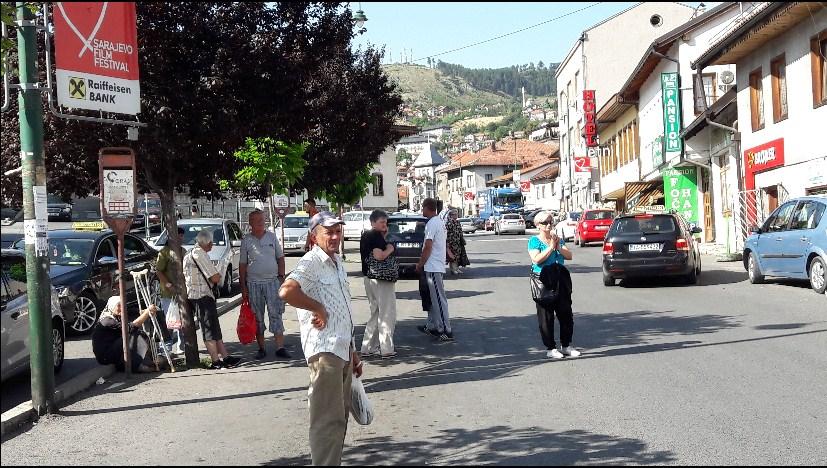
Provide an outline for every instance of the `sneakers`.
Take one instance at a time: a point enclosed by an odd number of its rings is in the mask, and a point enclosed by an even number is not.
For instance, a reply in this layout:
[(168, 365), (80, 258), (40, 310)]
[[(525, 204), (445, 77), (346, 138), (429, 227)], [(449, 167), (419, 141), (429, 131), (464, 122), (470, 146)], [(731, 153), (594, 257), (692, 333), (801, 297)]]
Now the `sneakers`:
[(284, 347), (280, 347), (275, 353), (276, 357), (284, 359), (288, 359), (292, 358), (292, 356)]
[(567, 346), (567, 347), (562, 348), (562, 354), (566, 356), (573, 357), (578, 357), (582, 354), (581, 353), (571, 346)]
[(439, 335), (439, 340), (445, 342), (451, 342), (455, 341), (452, 332), (448, 333), (443, 333)]
[(565, 356), (555, 348), (554, 349), (548, 350), (547, 353), (547, 357), (554, 359), (561, 359)]
[(225, 367), (225, 365), (223, 361), (219, 359), (219, 360), (212, 362), (210, 366), (207, 368), (210, 370), (219, 370)]
[(255, 359), (260, 360), (265, 358), (266, 357), (266, 353), (265, 349), (259, 349), (255, 356)]
[(385, 354), (381, 354), (381, 359), (390, 359), (395, 357), (396, 355), (397, 357), (397, 352), (393, 352)]
[(224, 367), (228, 368), (232, 368), (237, 366), (241, 361), (241, 359), (233, 356), (228, 356), (223, 359), (223, 363)]
[(428, 335), (439, 338), (442, 335), (438, 332), (430, 329), (425, 325), (421, 325), (416, 327), (421, 332)]

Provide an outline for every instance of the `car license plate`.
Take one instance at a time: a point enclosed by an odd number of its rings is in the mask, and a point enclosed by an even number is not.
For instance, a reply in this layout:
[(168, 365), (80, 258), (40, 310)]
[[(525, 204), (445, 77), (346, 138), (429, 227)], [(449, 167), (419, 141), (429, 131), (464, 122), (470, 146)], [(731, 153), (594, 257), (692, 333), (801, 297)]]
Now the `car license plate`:
[(661, 251), (661, 243), (648, 243), (646, 244), (629, 244), (629, 252), (646, 251)]
[(400, 248), (417, 248), (421, 247), (421, 244), (419, 243), (399, 243), (398, 246)]
[(303, 244), (291, 243), (285, 243), (285, 248), (288, 249), (298, 248), (303, 246)]

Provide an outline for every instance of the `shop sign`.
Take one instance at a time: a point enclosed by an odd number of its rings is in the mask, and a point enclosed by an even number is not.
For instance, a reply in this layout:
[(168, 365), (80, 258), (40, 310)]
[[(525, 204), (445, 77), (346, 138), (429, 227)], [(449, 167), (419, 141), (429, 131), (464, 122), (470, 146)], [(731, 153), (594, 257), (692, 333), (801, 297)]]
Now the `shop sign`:
[(663, 164), (664, 160), (663, 155), (663, 138), (662, 136), (655, 139), (652, 145), (652, 153), (653, 167), (657, 168), (658, 167)]
[(584, 132), (585, 142), (587, 147), (598, 147), (596, 117), (596, 113), (595, 90), (583, 90)]
[(748, 149), (744, 151), (745, 171), (745, 185), (747, 190), (751, 190), (755, 188), (755, 174), (784, 165), (784, 141), (782, 137), (764, 144)]
[(689, 224), (699, 225), (698, 214), (697, 170), (693, 167), (670, 168), (663, 171), (664, 189), (665, 202), (667, 210), (674, 210), (684, 218)]
[(680, 99), (679, 78), (677, 73), (674, 72), (670, 73), (662, 73), (661, 75), (664, 121), (664, 136), (666, 140), (665, 152), (681, 152), (682, 148), (682, 142), (679, 135), (681, 130), (681, 120)]

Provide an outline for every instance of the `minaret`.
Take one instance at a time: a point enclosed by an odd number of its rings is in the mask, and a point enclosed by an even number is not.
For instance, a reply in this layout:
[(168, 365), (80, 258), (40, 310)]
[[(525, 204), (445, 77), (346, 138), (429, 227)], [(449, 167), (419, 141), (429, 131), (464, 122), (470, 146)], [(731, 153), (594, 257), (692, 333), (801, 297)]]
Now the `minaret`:
[(521, 87), (522, 97), (522, 108), (524, 109), (526, 105), (525, 94), (525, 88), (523, 87)]

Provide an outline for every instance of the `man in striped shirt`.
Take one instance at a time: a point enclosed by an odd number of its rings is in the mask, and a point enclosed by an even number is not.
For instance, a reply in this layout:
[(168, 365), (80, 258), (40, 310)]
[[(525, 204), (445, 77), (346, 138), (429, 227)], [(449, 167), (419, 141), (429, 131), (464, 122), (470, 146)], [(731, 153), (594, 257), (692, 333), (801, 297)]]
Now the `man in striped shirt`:
[(362, 373), (362, 362), (355, 350), (351, 300), (347, 275), (341, 259), (337, 253), (341, 239), (343, 221), (326, 211), (314, 215), (308, 224), (315, 246), (302, 257), (294, 271), (288, 276), (279, 290), (279, 294), (282, 299), (297, 309), (303, 351), (312, 375), (308, 392), (310, 411), (310, 446), (313, 465), (340, 465), (350, 409), (352, 373), (359, 377)]

